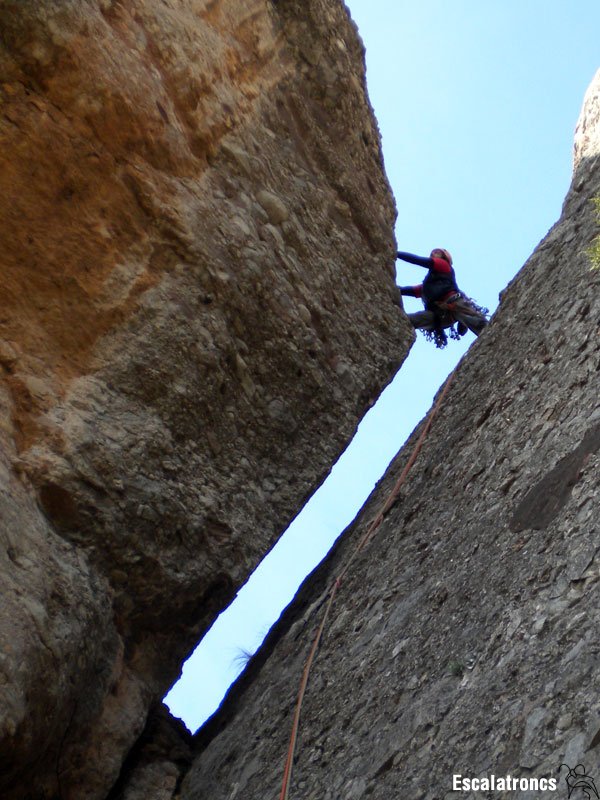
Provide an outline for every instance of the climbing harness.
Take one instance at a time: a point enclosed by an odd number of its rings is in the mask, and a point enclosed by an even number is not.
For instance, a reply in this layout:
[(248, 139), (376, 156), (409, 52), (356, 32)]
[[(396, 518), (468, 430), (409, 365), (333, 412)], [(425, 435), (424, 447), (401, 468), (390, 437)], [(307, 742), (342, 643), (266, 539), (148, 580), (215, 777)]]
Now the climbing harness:
[(438, 349), (443, 349), (448, 344), (448, 336), (458, 341), (461, 337), (460, 331), (454, 328), (454, 324), (461, 321), (455, 312), (460, 303), (459, 313), (465, 314), (471, 311), (473, 319), (484, 318), (483, 326), (488, 323), (486, 317), (490, 310), (479, 305), (471, 298), (459, 291), (442, 301), (437, 301), (429, 305), (427, 309), (435, 314), (435, 326), (430, 329), (421, 329), (426, 339), (434, 343)]
[(448, 377), (427, 419), (417, 442), (406, 464), (394, 486), (380, 510), (368, 526), (340, 573), (333, 581), (327, 592), (328, 597), (323, 616), (318, 628), (303, 671), (297, 698), (290, 739), (285, 764), (281, 789), (279, 800), (289, 800), (289, 793), (302, 705), (308, 682), (311, 668), (317, 652), (333, 603), (336, 594), (343, 579), (348, 572), (354, 560), (370, 541), (397, 499), (400, 490), (421, 449), (428, 432), (453, 380), (456, 369)]

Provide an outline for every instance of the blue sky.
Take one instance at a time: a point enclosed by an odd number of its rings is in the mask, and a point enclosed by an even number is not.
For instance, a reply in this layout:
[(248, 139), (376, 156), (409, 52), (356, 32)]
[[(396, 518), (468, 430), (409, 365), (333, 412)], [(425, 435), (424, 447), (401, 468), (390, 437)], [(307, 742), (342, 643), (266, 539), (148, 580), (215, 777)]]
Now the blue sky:
[[(399, 208), (396, 235), (399, 248), (425, 255), (434, 247), (445, 247), (452, 253), (460, 288), (493, 311), (499, 295), (558, 217), (571, 177), (573, 132), (587, 86), (600, 65), (600, 3), (583, 0), (431, 0), (351, 0), (347, 3), (366, 46), (368, 91), (382, 132), (385, 167)], [(399, 374), (361, 424), (356, 437), (327, 480), (245, 587), (231, 608), (221, 616), (183, 669), (183, 677), (166, 699), (173, 713), (194, 730), (213, 712), (240, 667), (239, 650), (253, 651), (305, 576), (326, 553), (336, 537), (354, 517), (378, 478), (431, 404), (434, 393), (474, 339), (469, 332), (460, 343), (452, 341), (440, 352), (420, 336)], [(419, 283), (424, 273), (419, 268), (398, 261), (398, 284)], [(419, 310), (421, 302), (407, 297), (406, 311)]]

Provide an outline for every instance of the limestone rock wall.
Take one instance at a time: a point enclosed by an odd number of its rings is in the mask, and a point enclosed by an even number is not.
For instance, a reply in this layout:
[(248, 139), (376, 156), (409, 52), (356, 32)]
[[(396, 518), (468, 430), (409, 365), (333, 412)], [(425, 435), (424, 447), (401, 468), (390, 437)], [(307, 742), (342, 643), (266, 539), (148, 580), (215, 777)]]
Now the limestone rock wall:
[[(176, 678), (183, 658), (327, 472), (365, 411), (398, 367), (413, 339), (393, 282), (395, 210), (383, 170), (379, 136), (365, 92), (362, 45), (339, 0), (84, 0), (70, 1), (0, 0), (0, 183), (3, 296), (0, 317), (0, 584), (0, 793), (4, 798), (106, 798), (147, 721), (148, 712)], [(163, 784), (169, 793), (177, 779), (173, 773)]]
[[(600, 773), (600, 718), (598, 645), (600, 568), (598, 560), (600, 505), (598, 482), (600, 458), (600, 274), (590, 271), (586, 250), (598, 231), (591, 198), (600, 194), (598, 81), (588, 94), (578, 129), (586, 134), (579, 142), (577, 168), (561, 217), (505, 292), (492, 324), (463, 358), (409, 479), (369, 546), (359, 554), (340, 586), (312, 673), (303, 707), (290, 797), (306, 800), (372, 799), (448, 800), (452, 797), (552, 798), (570, 793), (559, 764), (583, 765), (596, 782)], [(247, 680), (233, 689), (220, 714), (197, 737), (198, 756), (181, 789), (183, 800), (278, 797), (301, 674), (323, 613), (327, 590), (390, 492), (415, 445), (419, 427), (397, 457), (353, 525), (345, 533), (329, 558), (306, 582), (267, 643), (272, 652), (263, 664), (256, 661)], [(452, 776), (554, 778), (561, 781), (557, 791), (453, 792)]]

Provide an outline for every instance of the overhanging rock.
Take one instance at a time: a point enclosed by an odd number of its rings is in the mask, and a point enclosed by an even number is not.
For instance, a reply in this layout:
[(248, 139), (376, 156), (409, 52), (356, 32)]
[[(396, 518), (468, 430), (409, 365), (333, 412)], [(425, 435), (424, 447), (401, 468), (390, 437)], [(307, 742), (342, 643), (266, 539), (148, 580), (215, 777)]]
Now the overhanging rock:
[(0, 612), (0, 793), (5, 797), (105, 798), (118, 777), (124, 760), (146, 724), (149, 709), (171, 685), (185, 656), (330, 469), (367, 409), (404, 359), (413, 337), (394, 286), (394, 206), (383, 169), (379, 136), (365, 92), (363, 48), (341, 1), (241, 0), (166, 2), (162, 0), (87, 0), (79, 2), (3, 2), (0, 9), (2, 89), (2, 170), (0, 174), (3, 304), (0, 320), (1, 414), (0, 570), (3, 594)]

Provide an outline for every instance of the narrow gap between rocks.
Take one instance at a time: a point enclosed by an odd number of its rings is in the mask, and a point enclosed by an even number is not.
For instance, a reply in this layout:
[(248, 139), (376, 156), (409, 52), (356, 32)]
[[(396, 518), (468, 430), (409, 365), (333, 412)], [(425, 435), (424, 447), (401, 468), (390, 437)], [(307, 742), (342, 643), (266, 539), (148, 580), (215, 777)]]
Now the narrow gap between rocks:
[[(473, 336), (440, 352), (419, 336), (402, 368), (361, 422), (355, 435), (325, 481), (307, 503), (274, 547), (259, 565), (228, 608), (222, 612), (183, 667), (182, 676), (164, 699), (174, 716), (181, 718), (190, 730), (195, 731), (215, 712), (230, 686), (242, 671), (286, 606), (290, 603), (303, 580), (327, 555), (338, 537), (360, 510), (371, 491), (414, 428), (429, 409), (435, 393), (471, 343)], [(423, 364), (429, 364), (429, 369), (423, 374)], [(415, 398), (415, 386), (419, 387), (419, 397)]]

